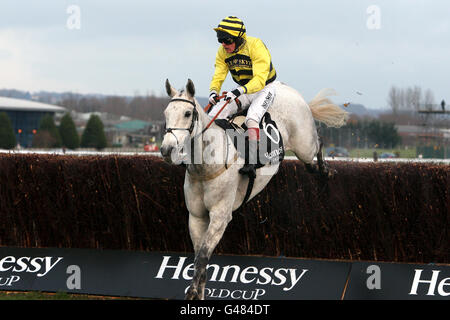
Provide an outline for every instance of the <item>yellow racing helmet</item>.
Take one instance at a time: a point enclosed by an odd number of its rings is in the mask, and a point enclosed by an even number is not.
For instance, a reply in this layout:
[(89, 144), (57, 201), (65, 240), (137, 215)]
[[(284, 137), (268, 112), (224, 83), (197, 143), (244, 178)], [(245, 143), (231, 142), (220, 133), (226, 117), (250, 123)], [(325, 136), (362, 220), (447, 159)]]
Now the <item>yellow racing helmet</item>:
[(242, 20), (234, 16), (228, 16), (222, 20), (219, 24), (218, 27), (214, 28), (214, 29), (218, 34), (224, 32), (230, 35), (234, 38), (245, 38), (246, 32), (245, 26)]

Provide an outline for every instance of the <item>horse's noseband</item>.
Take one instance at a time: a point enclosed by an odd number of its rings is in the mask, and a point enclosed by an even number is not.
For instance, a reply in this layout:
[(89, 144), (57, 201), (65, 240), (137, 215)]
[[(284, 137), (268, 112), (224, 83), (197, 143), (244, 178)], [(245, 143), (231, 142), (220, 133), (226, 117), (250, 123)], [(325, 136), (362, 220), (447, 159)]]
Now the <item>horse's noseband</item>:
[(194, 102), (186, 99), (177, 98), (169, 101), (169, 103), (177, 101), (185, 102), (190, 104), (193, 105), (192, 121), (190, 127), (188, 128), (167, 128), (165, 129), (165, 133), (172, 133), (175, 137), (177, 139), (177, 143), (178, 143), (178, 139), (176, 137), (173, 133), (174, 130), (187, 130), (191, 135), (194, 129), (195, 123), (197, 121), (198, 117), (198, 112), (196, 108), (196, 106)]

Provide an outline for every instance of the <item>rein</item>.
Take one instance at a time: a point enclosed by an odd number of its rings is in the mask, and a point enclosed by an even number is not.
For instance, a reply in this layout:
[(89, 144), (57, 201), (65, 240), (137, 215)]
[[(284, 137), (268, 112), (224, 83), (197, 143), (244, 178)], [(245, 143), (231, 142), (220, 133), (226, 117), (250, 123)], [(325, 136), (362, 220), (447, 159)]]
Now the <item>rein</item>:
[[(211, 125), (217, 118), (219, 115), (223, 110), (229, 103), (232, 100), (228, 100), (222, 107), (203, 130), (202, 133), (204, 133)], [(207, 111), (213, 105), (209, 104), (205, 107), (205, 109), (203, 110)], [(224, 97), (223, 95), (220, 99)]]
[[(222, 107), (218, 112), (208, 124), (202, 132), (202, 133), (207, 130), (212, 123), (216, 120), (218, 116), (223, 110), (232, 100), (228, 100)], [(238, 111), (241, 111), (242, 106), (240, 100), (237, 98), (236, 97), (234, 101), (235, 101), (238, 107)], [(212, 107), (212, 104), (210, 102), (204, 109), (205, 112), (208, 113), (210, 108)], [(222, 95), (223, 96), (218, 97), (218, 101), (219, 101), (225, 97), (227, 92), (223, 92)]]
[[(174, 130), (187, 130), (191, 135), (194, 128), (195, 123), (198, 119), (198, 112), (196, 108), (196, 104), (193, 101), (185, 99), (180, 98), (177, 98), (170, 100), (169, 103), (177, 101), (185, 102), (190, 104), (194, 106), (192, 120), (191, 124), (189, 128), (166, 128), (165, 131), (167, 133), (173, 133)], [(218, 112), (205, 127), (202, 131), (201, 133), (202, 135), (205, 131), (209, 129), (212, 124), (223, 110), (231, 101), (232, 100), (228, 100), (221, 108)], [(212, 105), (210, 104), (209, 104), (204, 108), (205, 112), (206, 112), (210, 109)], [(218, 97), (221, 99), (226, 95), (222, 95), (224, 96)], [(198, 136), (196, 136), (192, 139), (194, 139)], [(175, 138), (177, 137), (174, 134)], [(177, 141), (178, 143), (178, 138)]]

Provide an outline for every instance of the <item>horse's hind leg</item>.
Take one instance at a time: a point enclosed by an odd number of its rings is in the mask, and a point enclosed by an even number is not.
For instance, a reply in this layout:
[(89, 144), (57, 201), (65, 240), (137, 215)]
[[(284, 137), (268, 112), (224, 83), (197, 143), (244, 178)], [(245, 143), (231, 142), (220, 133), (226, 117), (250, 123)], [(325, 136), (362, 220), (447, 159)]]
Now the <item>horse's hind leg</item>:
[[(299, 134), (289, 138), (290, 149), (293, 151), (298, 159), (303, 162), (308, 172), (314, 174), (319, 173), (319, 169), (318, 165), (314, 163), (314, 157), (321, 152), (321, 145), (318, 138), (317, 134), (307, 135), (304, 134), (302, 135)], [(323, 161), (322, 157), (321, 159), (322, 163)]]
[(326, 162), (324, 161), (323, 156), (323, 142), (321, 138), (319, 136), (319, 141), (320, 145), (319, 150), (317, 154), (317, 162), (319, 170), (319, 173), (323, 176), (327, 177), (329, 176), (331, 172)]
[(321, 175), (322, 176), (328, 178), (332, 177), (338, 172), (334, 169), (330, 169), (327, 163), (323, 158), (323, 143), (321, 138), (319, 138), (320, 146), (319, 152), (318, 152), (317, 156), (319, 172)]
[[(297, 149), (294, 148), (293, 150), (296, 155), (298, 159), (304, 162), (305, 167), (309, 173), (314, 174), (319, 174), (324, 177), (328, 177), (332, 174), (323, 158), (323, 151), (322, 153), (323, 144), (322, 139), (317, 135), (313, 135), (311, 138), (315, 140), (310, 142), (309, 146), (299, 145), (302, 147)], [(317, 164), (314, 164), (313, 160), (314, 156), (317, 156)]]

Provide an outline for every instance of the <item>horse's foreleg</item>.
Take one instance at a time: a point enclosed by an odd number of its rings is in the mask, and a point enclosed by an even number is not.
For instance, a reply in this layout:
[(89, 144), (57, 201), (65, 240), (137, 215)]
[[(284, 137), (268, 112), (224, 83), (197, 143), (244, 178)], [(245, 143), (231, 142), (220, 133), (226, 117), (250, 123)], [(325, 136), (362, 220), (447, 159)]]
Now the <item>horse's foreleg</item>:
[(200, 216), (190, 213), (189, 216), (189, 222), (188, 220), (190, 236), (192, 241), (195, 253), (196, 254), (197, 254), (200, 248), (202, 241), (203, 238), (208, 228), (209, 222), (209, 218), (207, 214)]
[[(208, 228), (209, 222), (209, 216), (206, 214), (198, 216), (190, 213), (189, 218), (189, 229), (190, 235), (194, 248), (195, 256), (197, 257), (201, 247), (202, 241), (206, 232)], [(203, 299), (204, 293), (204, 285), (200, 285), (197, 290), (197, 292), (192, 296), (197, 296), (201, 299)], [(203, 282), (206, 283), (206, 278)]]
[(195, 299), (204, 299), (204, 288), (206, 283), (207, 275), (206, 270), (207, 264), (214, 250), (221, 239), (225, 231), (228, 224), (232, 218), (232, 212), (230, 208), (226, 210), (212, 210), (210, 213), (210, 222), (201, 242), (201, 243), (195, 257), (194, 266), (194, 275), (189, 289), (188, 290), (185, 298), (190, 300)]

